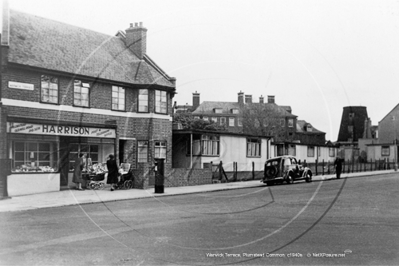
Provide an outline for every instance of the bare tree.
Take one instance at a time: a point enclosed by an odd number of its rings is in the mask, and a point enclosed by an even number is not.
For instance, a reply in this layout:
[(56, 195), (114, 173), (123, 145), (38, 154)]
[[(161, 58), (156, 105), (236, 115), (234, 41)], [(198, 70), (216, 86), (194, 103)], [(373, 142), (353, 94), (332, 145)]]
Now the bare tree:
[(276, 141), (282, 140), (286, 140), (286, 118), (287, 114), (286, 111), (279, 108), (274, 105), (258, 103), (248, 103), (243, 105), (240, 111), (243, 127), (243, 132), (248, 134), (259, 135), (273, 136)]

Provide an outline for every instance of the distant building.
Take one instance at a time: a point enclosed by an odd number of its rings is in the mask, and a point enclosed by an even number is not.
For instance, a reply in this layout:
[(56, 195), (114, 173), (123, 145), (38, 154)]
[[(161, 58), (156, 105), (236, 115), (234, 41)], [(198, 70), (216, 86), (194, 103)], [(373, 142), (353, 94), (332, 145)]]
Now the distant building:
[[(226, 132), (237, 133), (243, 135), (248, 135), (272, 137), (270, 156), (291, 155), (300, 154), (302, 158), (312, 162), (316, 160), (331, 160), (336, 154), (335, 149), (332, 153), (328, 151), (336, 147), (330, 143), (328, 146), (325, 139), (325, 133), (315, 128), (309, 123), (303, 120), (298, 120), (296, 115), (292, 114), (292, 110), (290, 106), (277, 105), (275, 101), (275, 96), (269, 95), (266, 103), (263, 96), (259, 97), (259, 102), (253, 102), (252, 95), (246, 95), (242, 92), (239, 92), (237, 102), (209, 101), (200, 102), (200, 96), (197, 92), (193, 94), (193, 103), (191, 107), (183, 109), (191, 113), (194, 119), (200, 119), (214, 122), (225, 127)], [(185, 129), (176, 125), (175, 129)]]

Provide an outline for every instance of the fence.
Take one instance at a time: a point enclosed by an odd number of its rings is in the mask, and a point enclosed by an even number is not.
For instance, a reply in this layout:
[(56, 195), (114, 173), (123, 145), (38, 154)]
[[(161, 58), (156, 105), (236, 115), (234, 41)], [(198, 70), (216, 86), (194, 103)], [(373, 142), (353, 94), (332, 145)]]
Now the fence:
[[(367, 162), (353, 161), (347, 160), (342, 162), (342, 173), (349, 173), (371, 171), (375, 171), (395, 169), (395, 160), (390, 161), (386, 159), (384, 160), (374, 160), (376, 161), (371, 160)], [(324, 175), (335, 174), (334, 161), (328, 161), (326, 162), (323, 160), (318, 163), (317, 159), (315, 163), (307, 163), (306, 160), (302, 162), (302, 164), (300, 160), (299, 163), (310, 168), (314, 176), (315, 175)]]
[(217, 164), (212, 164), (212, 178), (213, 182), (232, 182), (239, 181), (256, 180), (260, 180), (263, 176), (264, 170), (259, 170), (259, 167), (256, 167), (255, 162), (247, 163), (240, 165), (236, 162), (233, 162), (232, 168), (232, 171), (225, 171), (224, 166), (222, 161)]

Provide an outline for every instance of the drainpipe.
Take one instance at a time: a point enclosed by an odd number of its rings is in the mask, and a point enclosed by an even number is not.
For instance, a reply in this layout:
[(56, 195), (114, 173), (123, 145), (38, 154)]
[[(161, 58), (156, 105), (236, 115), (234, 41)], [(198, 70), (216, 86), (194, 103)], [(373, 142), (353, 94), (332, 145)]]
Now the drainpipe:
[(189, 149), (191, 149), (190, 158), (190, 169), (192, 169), (193, 165), (193, 135), (194, 134), (190, 133), (190, 144), (191, 148)]

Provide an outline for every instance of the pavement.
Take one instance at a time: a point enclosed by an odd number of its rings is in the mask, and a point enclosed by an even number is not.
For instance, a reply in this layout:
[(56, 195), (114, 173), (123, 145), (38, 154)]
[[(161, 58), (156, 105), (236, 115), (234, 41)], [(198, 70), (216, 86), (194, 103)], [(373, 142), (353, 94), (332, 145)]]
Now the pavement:
[[(145, 198), (170, 196), (197, 193), (227, 190), (266, 186), (258, 180), (252, 180), (250, 181), (244, 181), (225, 183), (219, 183), (203, 185), (176, 187), (164, 187), (164, 193), (155, 193), (154, 188), (144, 189), (140, 189), (118, 190), (112, 191), (108, 188), (101, 190), (87, 190), (81, 191), (73, 189), (54, 192), (20, 196), (13, 197), (0, 200), (0, 212), (11, 212), (56, 207), (114, 201), (140, 199)], [(380, 171), (350, 173), (342, 174), (340, 178), (345, 178), (380, 175), (385, 174), (397, 174), (399, 177), (399, 172), (392, 170), (384, 170)], [(335, 179), (335, 175), (321, 175), (312, 177), (314, 182)]]

